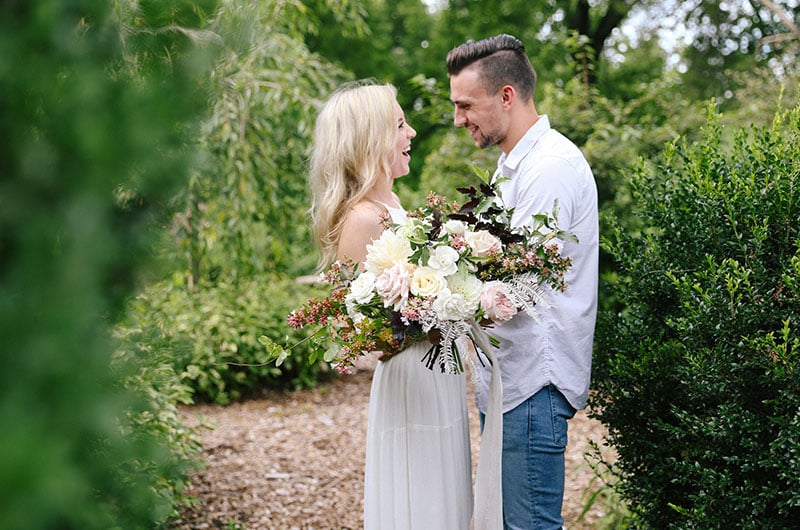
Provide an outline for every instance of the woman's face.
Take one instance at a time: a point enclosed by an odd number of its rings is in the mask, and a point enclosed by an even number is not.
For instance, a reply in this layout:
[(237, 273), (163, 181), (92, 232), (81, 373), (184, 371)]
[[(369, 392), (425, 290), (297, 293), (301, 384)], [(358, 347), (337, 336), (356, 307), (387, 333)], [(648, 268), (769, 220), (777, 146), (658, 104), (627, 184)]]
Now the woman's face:
[(415, 137), (417, 133), (405, 120), (404, 112), (398, 103), (395, 100), (395, 107), (397, 119), (396, 124), (396, 135), (395, 148), (391, 163), (391, 177), (394, 179), (408, 174), (410, 170), (409, 166), (410, 158), (411, 139)]

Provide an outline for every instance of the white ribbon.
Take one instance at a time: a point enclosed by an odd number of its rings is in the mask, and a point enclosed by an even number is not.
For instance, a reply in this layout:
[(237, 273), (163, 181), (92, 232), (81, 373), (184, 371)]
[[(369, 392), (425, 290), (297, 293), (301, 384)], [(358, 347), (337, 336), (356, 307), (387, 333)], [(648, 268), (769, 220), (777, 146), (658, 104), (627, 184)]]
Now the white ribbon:
[(481, 437), (480, 451), (476, 475), (473, 520), (474, 530), (503, 530), (502, 501), (502, 452), (503, 416), (502, 412), (503, 392), (499, 364), (493, 354), (493, 348), (487, 334), (475, 321), (470, 321), (471, 333), (477, 345), (491, 362), (491, 378), (489, 388), (488, 405), (484, 421), (484, 427)]

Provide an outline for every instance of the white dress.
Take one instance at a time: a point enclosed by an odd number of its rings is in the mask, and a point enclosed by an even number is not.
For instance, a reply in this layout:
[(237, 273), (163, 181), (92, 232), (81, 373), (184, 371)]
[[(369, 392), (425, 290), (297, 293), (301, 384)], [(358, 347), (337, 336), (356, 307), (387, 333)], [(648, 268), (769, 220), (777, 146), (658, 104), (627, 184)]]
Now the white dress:
[[(366, 450), (365, 489), (364, 508), (365, 530), (469, 530), (473, 505), (469, 426), (466, 399), (466, 374), (453, 375), (429, 370), (421, 360), (432, 345), (424, 341), (415, 343), (386, 361), (378, 362), (373, 376), (370, 397)], [(390, 209), (396, 221), (397, 212)]]
[(366, 448), (365, 499), (365, 530), (469, 530), (472, 511), (472, 497), (470, 443), (466, 399), (466, 380), (464, 374), (452, 375), (429, 370), (421, 360), (431, 345), (426, 342), (418, 342), (386, 361), (378, 363), (372, 380)]

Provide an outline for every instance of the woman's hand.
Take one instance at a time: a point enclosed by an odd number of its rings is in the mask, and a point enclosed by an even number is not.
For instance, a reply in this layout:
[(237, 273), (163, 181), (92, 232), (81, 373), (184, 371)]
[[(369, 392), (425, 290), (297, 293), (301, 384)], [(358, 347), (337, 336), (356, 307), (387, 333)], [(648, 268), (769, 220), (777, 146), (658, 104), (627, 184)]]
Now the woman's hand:
[[(398, 354), (401, 353), (406, 345), (406, 340), (399, 344), (395, 343), (390, 344), (386, 343), (381, 344), (381, 350), (377, 352), (379, 361), (386, 361)], [(441, 340), (441, 333), (437, 328), (433, 328), (428, 332), (426, 336), (416, 338), (413, 340), (426, 340), (433, 345), (439, 344)]]

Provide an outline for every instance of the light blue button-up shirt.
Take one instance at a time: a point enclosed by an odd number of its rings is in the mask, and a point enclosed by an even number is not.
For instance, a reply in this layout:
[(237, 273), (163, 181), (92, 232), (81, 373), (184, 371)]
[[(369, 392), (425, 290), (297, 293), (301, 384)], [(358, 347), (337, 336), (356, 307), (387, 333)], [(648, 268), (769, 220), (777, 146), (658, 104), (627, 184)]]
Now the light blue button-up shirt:
[[(597, 306), (599, 239), (597, 189), (590, 167), (579, 149), (569, 140), (550, 126), (547, 116), (542, 114), (507, 156), (503, 153), (498, 160), (498, 173), (509, 179), (501, 183), (500, 188), (505, 206), (514, 208), (512, 223), (517, 226), (530, 223), (532, 214), (552, 211), (554, 199), (558, 199), (560, 228), (574, 233), (579, 238), (579, 244), (563, 243), (563, 255), (572, 257), (572, 266), (566, 275), (567, 289), (563, 293), (546, 290), (552, 307), (539, 309), (540, 322), (535, 321), (523, 312), (504, 324), (488, 329), (488, 333), (500, 339), (500, 348), (494, 352), (502, 372), (503, 396), (503, 413), (511, 410), (548, 384), (555, 385), (575, 409), (583, 409), (586, 405), (590, 381), (592, 350)], [(476, 393), (477, 406), (481, 411), (486, 412), (490, 366), (479, 367), (480, 387)]]

